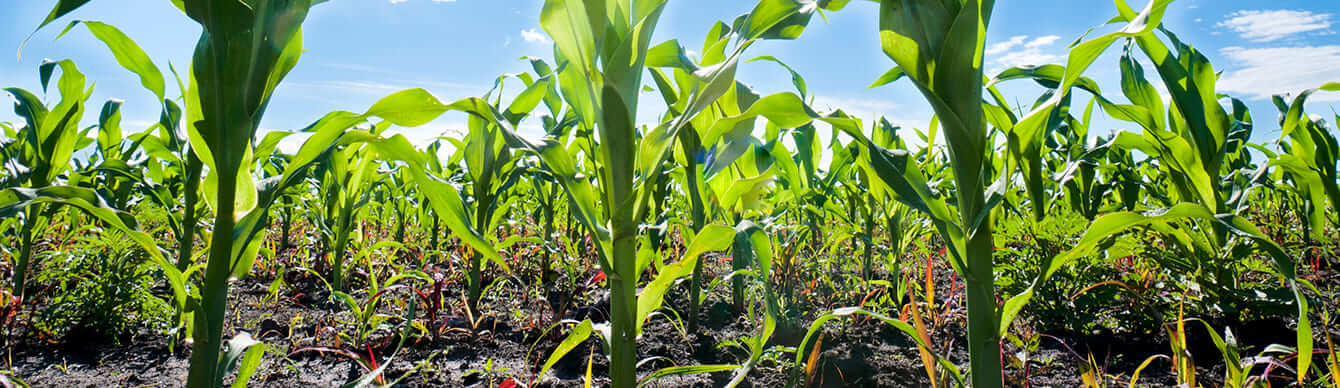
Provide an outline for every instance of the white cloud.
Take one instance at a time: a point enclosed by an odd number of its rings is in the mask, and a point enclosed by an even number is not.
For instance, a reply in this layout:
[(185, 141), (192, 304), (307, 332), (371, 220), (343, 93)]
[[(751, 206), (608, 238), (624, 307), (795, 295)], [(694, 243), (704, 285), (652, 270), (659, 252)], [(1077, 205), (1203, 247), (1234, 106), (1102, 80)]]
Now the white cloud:
[[(394, 127), (381, 134), (385, 137), (391, 137), (397, 135), (402, 135), (414, 146), (422, 150), (436, 140), (438, 136), (462, 137), (467, 126), (464, 122), (445, 121), (443, 122), (433, 122), (417, 127), (410, 128)], [(311, 133), (295, 133), (285, 137), (277, 144), (277, 149), (282, 152), (291, 154), (297, 152), (301, 147), (312, 135)], [(261, 128), (258, 132), (257, 139), (262, 138), (272, 132), (284, 132), (280, 130)], [(448, 151), (451, 147), (450, 142), (444, 142), (441, 157), (451, 156)]]
[(902, 127), (905, 131), (899, 133), (911, 144), (922, 144), (913, 131), (913, 128), (925, 131), (929, 128), (929, 120), (933, 113), (916, 106), (909, 106), (897, 101), (877, 98), (864, 98), (840, 97), (816, 95), (812, 106), (816, 111), (825, 112), (839, 109), (863, 122), (867, 131), (875, 124), (880, 117), (886, 118), (890, 123)]
[(1024, 44), (1028, 37), (1025, 35), (1011, 37), (1007, 41), (994, 44), (985, 49), (985, 55), (997, 55), (1008, 51), (1022, 44)]
[(417, 79), (390, 79), (385, 82), (373, 81), (295, 81), (285, 82), (284, 86), (289, 90), (296, 90), (319, 96), (329, 96), (333, 93), (340, 94), (350, 94), (379, 97), (411, 88), (424, 88), (444, 99), (462, 94), (478, 93), (487, 90), (487, 86)]
[(825, 112), (840, 109), (847, 113), (868, 123), (878, 115), (889, 115), (903, 106), (896, 101), (861, 98), (849, 98), (815, 95), (812, 107), (817, 110)]
[(521, 33), (522, 38), (527, 42), (532, 43), (546, 43), (550, 42), (549, 38), (542, 32), (536, 29), (532, 28), (533, 29), (522, 30)]
[(1025, 44), (1025, 48), (1033, 48), (1042, 47), (1050, 45), (1055, 42), (1062, 37), (1054, 35), (1045, 36), (1039, 37)]
[[(1329, 45), (1325, 46), (1258, 48), (1228, 47), (1221, 50), (1222, 54), (1238, 66), (1236, 70), (1225, 72), (1216, 87), (1222, 91), (1242, 94), (1255, 99), (1263, 99), (1275, 94), (1297, 93), (1306, 89), (1318, 87), (1325, 83), (1340, 81), (1340, 68), (1334, 64), (1340, 63), (1340, 45)], [(1340, 101), (1340, 97), (1333, 93), (1321, 93), (1314, 95), (1313, 100), (1320, 101)]]
[(1027, 65), (1040, 65), (1058, 62), (1063, 59), (1063, 55), (1052, 51), (1052, 47), (1062, 37), (1054, 35), (1041, 36), (1031, 39), (1026, 35), (1012, 37), (1006, 41), (992, 45), (984, 51), (987, 56), (988, 76), (1006, 68)]
[(1267, 42), (1274, 41), (1302, 33), (1315, 31), (1328, 32), (1331, 25), (1331, 14), (1316, 14), (1309, 11), (1281, 10), (1242, 10), (1229, 14), (1227, 19), (1217, 24), (1218, 27), (1227, 28), (1239, 34), (1242, 38), (1258, 42)]

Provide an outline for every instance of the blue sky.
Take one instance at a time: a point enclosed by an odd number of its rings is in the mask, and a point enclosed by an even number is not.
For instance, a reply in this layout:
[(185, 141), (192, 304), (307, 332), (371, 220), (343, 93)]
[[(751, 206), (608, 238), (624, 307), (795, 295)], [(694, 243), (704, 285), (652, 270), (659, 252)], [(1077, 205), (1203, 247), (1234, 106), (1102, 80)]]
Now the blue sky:
[[(404, 88), (425, 87), (445, 101), (484, 94), (498, 75), (530, 70), (522, 56), (551, 57), (552, 47), (537, 23), (541, 0), (333, 0), (314, 8), (305, 24), (306, 52), (298, 66), (277, 91), (261, 127), (266, 130), (295, 130), (333, 110), (361, 111), (382, 96)], [(1209, 56), (1222, 74), (1220, 90), (1248, 101), (1257, 123), (1256, 142), (1277, 139), (1276, 111), (1267, 98), (1273, 93), (1294, 92), (1340, 78), (1340, 1), (1180, 0), (1172, 5), (1164, 23)], [(92, 124), (98, 106), (108, 98), (126, 99), (124, 126), (128, 132), (149, 126), (158, 116), (152, 95), (140, 87), (137, 79), (117, 65), (109, 52), (82, 27), (58, 40), (53, 39), (69, 19), (97, 20), (115, 25), (142, 45), (166, 75), (169, 61), (184, 75), (200, 28), (164, 0), (97, 0), (36, 34), (17, 60), (13, 52), (51, 8), (53, 1), (25, 0), (8, 2), (0, 27), (0, 76), (0, 87), (19, 86), (39, 93), (37, 69), (43, 58), (73, 59), (97, 86), (86, 121)], [(893, 64), (879, 50), (876, 3), (855, 0), (847, 9), (816, 20), (798, 41), (766, 42), (753, 48), (749, 55), (772, 55), (790, 64), (806, 78), (817, 109), (841, 108), (867, 119), (879, 113), (904, 126), (924, 128), (932, 113), (910, 85), (899, 84), (871, 90), (866, 87)], [(999, 0), (989, 33), (987, 68), (990, 72), (1014, 65), (1063, 62), (1067, 43), (1116, 14), (1111, 2), (1092, 0)], [(708, 28), (715, 20), (729, 20), (753, 7), (754, 0), (671, 0), (653, 40), (677, 38), (691, 49), (698, 49)], [(764, 94), (793, 90), (788, 73), (769, 61), (744, 64), (738, 77)], [(1117, 96), (1116, 54), (1104, 55), (1087, 74)], [(450, 129), (462, 129), (463, 117), (449, 115), (423, 127), (399, 131), (423, 140)], [(1041, 90), (1022, 80), (1004, 88), (1008, 98), (1020, 103), (1031, 103)], [(1340, 93), (1318, 95), (1309, 107), (1315, 113), (1329, 114)], [(649, 93), (640, 116), (644, 123), (656, 115), (660, 97)], [(1133, 129), (1123, 123), (1104, 121), (1097, 130)], [(0, 110), (0, 121), (18, 121), (10, 108)]]

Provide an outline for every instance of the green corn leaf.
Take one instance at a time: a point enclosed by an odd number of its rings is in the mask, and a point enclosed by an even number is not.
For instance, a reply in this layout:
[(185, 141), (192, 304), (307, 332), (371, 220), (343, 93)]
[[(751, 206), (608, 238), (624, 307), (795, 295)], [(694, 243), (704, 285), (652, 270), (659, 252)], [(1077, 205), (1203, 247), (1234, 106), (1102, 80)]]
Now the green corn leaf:
[(671, 39), (661, 43), (649, 49), (646, 54), (645, 66), (649, 68), (662, 68), (666, 67), (682, 69), (689, 72), (693, 72), (698, 70), (698, 66), (689, 58), (686, 50), (677, 39)]
[(752, 9), (743, 22), (738, 22), (735, 29), (744, 37), (750, 40), (759, 39), (796, 39), (802, 34), (814, 13), (818, 10), (819, 4), (813, 1), (803, 0), (762, 0)]
[[(843, 307), (819, 316), (811, 325), (797, 348), (796, 355), (796, 365), (805, 365), (805, 358), (809, 353), (808, 348), (814, 335), (829, 321), (836, 319), (850, 317), (856, 315), (863, 315), (877, 319), (899, 330), (915, 341), (924, 348), (929, 349), (928, 344), (923, 343), (921, 337), (913, 326), (903, 321), (858, 307)], [(958, 367), (949, 360), (938, 354), (933, 354), (938, 365), (948, 371), (961, 385), (963, 382), (963, 376)]]
[(775, 57), (766, 55), (753, 58), (745, 62), (748, 63), (763, 60), (773, 62), (779, 65), (789, 72), (791, 76), (791, 81), (796, 88), (799, 94), (802, 99), (808, 96), (806, 83), (803, 77), (790, 66)]
[(1268, 165), (1280, 168), (1290, 175), (1298, 191), (1313, 205), (1308, 213), (1308, 221), (1314, 238), (1325, 239), (1324, 228), (1326, 217), (1326, 210), (1325, 203), (1326, 199), (1325, 188), (1327, 184), (1321, 175), (1307, 165), (1302, 159), (1290, 154), (1282, 154), (1272, 159)]
[(547, 0), (541, 10), (540, 23), (542, 27), (554, 40), (557, 51), (565, 58), (571, 61), (582, 73), (592, 73), (594, 69), (594, 61), (596, 54), (597, 34), (593, 26), (601, 26), (605, 25), (604, 15), (588, 15), (588, 7), (580, 0)]
[(120, 157), (120, 146), (123, 139), (120, 125), (121, 117), (121, 107), (123, 101), (113, 99), (106, 102), (101, 110), (98, 121), (98, 130), (97, 139), (98, 149), (106, 158), (115, 158)]
[[(1034, 289), (1045, 282), (1060, 268), (1078, 258), (1093, 252), (1102, 241), (1135, 227), (1143, 226), (1160, 225), (1187, 219), (1194, 219), (1218, 224), (1251, 241), (1273, 259), (1276, 272), (1294, 287), (1296, 296), (1302, 297), (1297, 290), (1293, 260), (1281, 247), (1244, 218), (1232, 214), (1216, 215), (1204, 206), (1192, 203), (1183, 203), (1165, 210), (1144, 214), (1132, 212), (1120, 212), (1107, 214), (1095, 220), (1073, 248), (1046, 261), (1042, 273), (1029, 288), (1008, 300), (1001, 311), (1000, 333), (1004, 335), (1012, 321), (1032, 297)], [(1303, 334), (1307, 325), (1305, 315), (1300, 318), (1299, 342), (1304, 342)], [(1306, 315), (1306, 299), (1298, 299), (1301, 314)], [(1310, 345), (1310, 333), (1306, 340)]]
[(254, 155), (255, 155), (262, 160), (268, 159), (273, 154), (274, 154), (280, 142), (284, 139), (294, 134), (294, 132), (280, 131), (275, 131), (266, 134), (256, 146), (254, 149)]
[(895, 66), (875, 80), (868, 88), (872, 89), (892, 83), (906, 76), (906, 75), (902, 68)]
[(95, 21), (81, 21), (77, 20), (71, 22), (61, 34), (62, 36), (71, 29), (80, 24), (85, 25), (94, 36), (103, 42), (113, 54), (117, 62), (124, 68), (136, 74), (140, 79), (141, 85), (146, 89), (155, 94), (157, 101), (163, 101), (165, 94), (165, 82), (161, 72), (139, 45), (114, 26)]
[(638, 384), (639, 387), (645, 386), (658, 379), (665, 377), (698, 374), (721, 372), (735, 370), (742, 367), (739, 365), (696, 365), (676, 366), (659, 369), (644, 377)]
[(133, 241), (142, 247), (152, 258), (163, 259), (162, 253), (155, 242), (154, 238), (138, 229), (138, 224), (131, 214), (110, 207), (104, 199), (91, 189), (72, 186), (48, 186), (40, 188), (11, 188), (0, 191), (0, 214), (11, 216), (33, 204), (52, 204), (72, 206), (124, 233)]
[[(256, 340), (247, 332), (241, 332), (228, 341), (227, 348), (219, 359), (219, 363), (217, 367), (217, 371), (215, 375), (219, 381), (218, 384), (221, 385), (224, 378), (233, 370), (237, 368), (239, 359), (242, 358), (245, 352), (248, 359), (255, 358), (254, 362), (259, 364), (259, 358), (264, 352), (264, 344)], [(256, 365), (252, 365), (252, 371), (241, 371), (240, 377), (245, 376), (248, 380)], [(253, 348), (260, 349), (255, 353), (249, 350)], [(247, 385), (245, 380), (239, 379), (243, 385)], [(244, 366), (248, 361), (243, 361)]]
[(736, 233), (735, 229), (724, 225), (710, 225), (703, 228), (701, 232), (694, 236), (682, 258), (678, 261), (663, 268), (659, 275), (638, 294), (637, 301), (637, 314), (636, 331), (640, 335), (642, 331), (642, 327), (650, 313), (661, 307), (664, 295), (676, 280), (691, 273), (699, 258), (704, 253), (715, 251), (721, 251), (729, 248)]
[(238, 374), (232, 386), (234, 388), (244, 388), (248, 385), (250, 380), (255, 373), (259, 366), (263, 356), (268, 351), (268, 346), (263, 343), (257, 343), (247, 348), (238, 366)]
[(33, 32), (28, 35), (19, 46), (18, 51), (18, 58), (21, 59), (21, 53), (27, 42), (42, 28), (54, 21), (88, 3), (91, 0), (58, 0), (53, 8)]
[(504, 118), (514, 127), (539, 104), (548, 94), (552, 77), (545, 76), (537, 80), (529, 86), (513, 100), (508, 107), (503, 113)]
[(538, 378), (543, 378), (549, 370), (565, 356), (578, 346), (589, 338), (593, 331), (591, 321), (588, 319), (582, 321), (573, 327), (567, 336), (555, 349), (550, 355), (543, 366), (537, 374)]
[(412, 127), (425, 124), (438, 117), (450, 108), (441, 102), (429, 92), (420, 88), (402, 90), (379, 100), (370, 107), (365, 116), (375, 116), (380, 117), (396, 125), (407, 127)]
[(963, 253), (961, 249), (964, 235), (963, 229), (953, 217), (943, 199), (933, 194), (922, 171), (908, 152), (904, 150), (890, 150), (876, 145), (858, 131), (849, 130), (845, 131), (865, 146), (860, 160), (863, 166), (873, 175), (878, 177), (894, 195), (894, 199), (929, 216), (937, 228), (951, 242), (948, 247), (955, 261), (956, 268), (962, 268)]

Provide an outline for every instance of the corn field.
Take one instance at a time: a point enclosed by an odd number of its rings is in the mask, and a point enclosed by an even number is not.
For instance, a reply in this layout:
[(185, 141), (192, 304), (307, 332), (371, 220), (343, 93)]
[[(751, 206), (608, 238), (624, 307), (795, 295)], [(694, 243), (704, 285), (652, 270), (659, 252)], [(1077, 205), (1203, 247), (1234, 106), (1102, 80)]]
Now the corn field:
[[(705, 41), (652, 40), (669, 0), (543, 0), (538, 23), (553, 49), (550, 56), (524, 58), (531, 71), (498, 76), (494, 89), (477, 96), (437, 96), (422, 87), (391, 92), (367, 107), (336, 106), (301, 129), (259, 130), (271, 99), (304, 54), (304, 21), (324, 0), (170, 0), (201, 32), (187, 65), (150, 58), (133, 37), (80, 8), (90, 0), (44, 0), (54, 7), (45, 19), (11, 22), (97, 38), (103, 47), (39, 65), (40, 90), (6, 88), (18, 120), (0, 126), (0, 343), (5, 344), (0, 386), (347, 386), (612, 387), (1029, 386), (1340, 387), (1337, 314), (1340, 298), (1340, 158), (1335, 113), (1307, 112), (1309, 98), (1340, 92), (1340, 82), (1273, 97), (1276, 112), (1251, 111), (1243, 100), (1216, 87), (1220, 75), (1202, 52), (1162, 24), (1172, 0), (1113, 1), (1115, 12), (1070, 44), (1059, 62), (989, 71), (984, 63), (995, 0), (750, 0), (706, 29)], [(829, 15), (853, 12), (872, 19), (888, 71), (873, 71), (871, 89), (910, 84), (934, 113), (923, 128), (820, 106), (787, 57), (751, 54), (755, 45), (786, 45), (822, 28)], [(112, 60), (154, 97), (90, 101), (95, 83), (75, 62)], [(761, 91), (739, 79), (744, 63), (773, 63), (789, 72), (794, 89)], [(416, 145), (396, 129), (421, 127), (448, 114), (465, 115), (467, 128)], [(125, 106), (148, 106), (162, 113), (145, 129), (121, 120)], [(1006, 95), (1000, 86), (1031, 81), (1039, 95)], [(1119, 85), (1100, 85), (1092, 75), (1119, 74)], [(522, 133), (522, 123), (539, 124), (541, 134)], [(1281, 128), (1264, 138), (1254, 124)]]

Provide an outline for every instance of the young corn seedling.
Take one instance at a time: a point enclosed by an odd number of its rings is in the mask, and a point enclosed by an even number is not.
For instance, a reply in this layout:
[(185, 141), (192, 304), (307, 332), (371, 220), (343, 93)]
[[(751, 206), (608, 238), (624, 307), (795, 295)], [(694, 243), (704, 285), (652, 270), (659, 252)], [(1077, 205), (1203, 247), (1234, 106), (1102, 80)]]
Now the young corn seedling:
[[(344, 292), (347, 287), (346, 255), (350, 237), (354, 232), (360, 209), (368, 203), (372, 183), (383, 178), (377, 170), (381, 163), (372, 147), (362, 144), (347, 146), (330, 154), (323, 163), (324, 177), (322, 186), (325, 195), (328, 220), (332, 222), (328, 225), (332, 243), (328, 261), (331, 265), (329, 275), (331, 287), (335, 291)], [(386, 122), (383, 127), (372, 129), (374, 134), (383, 131), (390, 123)]]
[[(513, 236), (505, 241), (495, 236), (508, 210), (518, 197), (511, 195), (512, 189), (522, 177), (523, 170), (518, 165), (517, 155), (508, 147), (500, 125), (478, 116), (469, 116), (468, 121), (469, 132), (462, 141), (464, 145), (457, 150), (462, 156), (452, 158), (464, 160), (464, 172), (470, 183), (461, 194), (473, 199), (467, 208), (473, 228), (488, 237), (494, 239), (495, 248), (501, 249), (521, 241), (521, 236)], [(550, 94), (552, 76), (545, 76), (534, 80), (529, 73), (522, 73), (519, 77), (527, 86), (502, 112), (506, 122), (514, 127)], [(477, 311), (483, 285), (482, 272), (486, 263), (483, 255), (473, 253), (465, 260), (467, 280), (467, 306), (471, 312)], [(498, 96), (492, 103), (494, 110), (501, 110), (503, 77), (499, 77), (496, 88)], [(498, 262), (503, 268), (507, 267), (504, 263)], [(490, 99), (487, 94), (483, 99)]]
[(1313, 94), (1324, 91), (1340, 91), (1340, 83), (1329, 83), (1319, 88), (1306, 90), (1298, 94), (1290, 103), (1286, 104), (1283, 96), (1275, 96), (1273, 100), (1281, 114), (1281, 138), (1277, 141), (1284, 152), (1272, 158), (1271, 164), (1285, 171), (1304, 200), (1307, 222), (1303, 225), (1309, 247), (1312, 239), (1325, 240), (1325, 225), (1340, 226), (1340, 217), (1334, 217), (1335, 211), (1327, 212), (1327, 202), (1332, 209), (1340, 209), (1340, 180), (1337, 176), (1337, 164), (1340, 160), (1340, 148), (1336, 138), (1320, 119), (1315, 121), (1302, 111), (1307, 99)]

